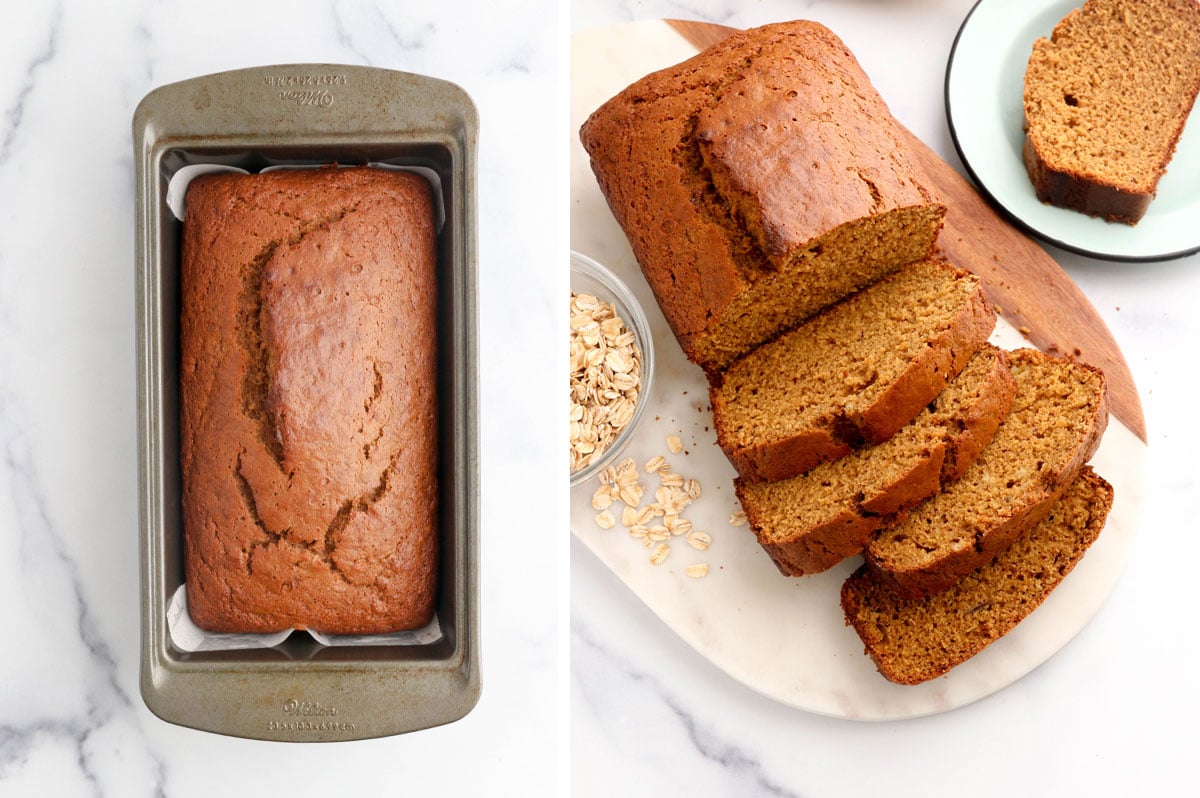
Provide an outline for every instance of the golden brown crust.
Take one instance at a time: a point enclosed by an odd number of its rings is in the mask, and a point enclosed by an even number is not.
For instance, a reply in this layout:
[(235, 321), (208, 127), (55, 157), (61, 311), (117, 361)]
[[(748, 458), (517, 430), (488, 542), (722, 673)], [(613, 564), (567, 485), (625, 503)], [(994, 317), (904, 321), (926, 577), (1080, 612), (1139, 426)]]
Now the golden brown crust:
[(873, 486), (864, 486), (864, 493), (859, 503), (863, 512), (878, 517), (875, 529), (882, 523), (882, 518), (893, 515), (933, 494), (942, 484), (943, 465), (947, 457), (947, 451), (950, 447), (948, 439), (938, 442), (929, 449), (925, 457), (913, 463), (908, 470), (898, 475), (890, 483)]
[(1022, 149), (1022, 158), (1039, 201), (1059, 207), (1068, 208), (1109, 221), (1136, 224), (1145, 213), (1155, 193), (1146, 191), (1138, 192), (1123, 190), (1093, 176), (1055, 169), (1049, 165), (1027, 133)]
[[(741, 479), (749, 482), (778, 481), (806, 473), (819, 464), (840, 458), (854, 451), (857, 444), (851, 444), (842, 436), (847, 430), (829, 426), (801, 431), (772, 441), (752, 446), (742, 446), (729, 442), (723, 426), (717, 423), (718, 443)], [(727, 405), (724, 395), (710, 389), (710, 400), (715, 418), (721, 418)]]
[(733, 358), (897, 266), (930, 255), (945, 209), (934, 200), (929, 182), (885, 106), (852, 55), (832, 33), (816, 23), (797, 20), (736, 33), (693, 58), (640, 79), (594, 112), (579, 131), (596, 178), (686, 356), (712, 373), (728, 364)]
[[(836, 513), (810, 529), (807, 533), (786, 541), (759, 540), (760, 544), (771, 558), (782, 575), (794, 577), (809, 575), (826, 571), (848, 558), (860, 553), (865, 542), (878, 526), (877, 520), (848, 508), (842, 508)], [(747, 520), (752, 526), (759, 520), (747, 509)]]
[(359, 168), (279, 171), (256, 175), (209, 175), (194, 180), (188, 191), (182, 255), (181, 381), (181, 452), (186, 579), (190, 614), (199, 626), (216, 632), (266, 632), (295, 627), (334, 633), (384, 632), (423, 626), (431, 619), (437, 563), (435, 238), (430, 187), (414, 174)]

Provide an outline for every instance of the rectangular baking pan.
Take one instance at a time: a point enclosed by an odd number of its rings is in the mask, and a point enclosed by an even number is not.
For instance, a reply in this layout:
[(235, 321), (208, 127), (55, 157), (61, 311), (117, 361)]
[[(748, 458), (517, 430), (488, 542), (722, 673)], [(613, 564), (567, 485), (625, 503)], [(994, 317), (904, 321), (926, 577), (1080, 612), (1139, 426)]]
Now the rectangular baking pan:
[[(476, 301), (476, 156), (478, 121), (471, 99), (456, 85), (424, 76), (367, 67), (319, 64), (295, 64), (230, 71), (166, 85), (146, 95), (132, 118), (136, 169), (137, 360), (141, 585), (141, 692), (146, 705), (165, 721), (228, 735), (283, 741), (335, 741), (392, 735), (447, 723), (465, 716), (477, 702), (480, 689), (478, 582), (478, 459)], [(184, 581), (178, 424), (180, 223), (168, 210), (165, 191), (174, 172), (184, 166), (205, 163), (229, 165), (253, 171), (273, 166), (380, 163), (434, 169), (441, 182), (446, 217), (438, 239), (440, 562), (436, 611), (443, 635), (431, 644), (322, 647), (300, 632), (273, 648), (188, 652), (173, 645), (165, 621), (169, 598)]]

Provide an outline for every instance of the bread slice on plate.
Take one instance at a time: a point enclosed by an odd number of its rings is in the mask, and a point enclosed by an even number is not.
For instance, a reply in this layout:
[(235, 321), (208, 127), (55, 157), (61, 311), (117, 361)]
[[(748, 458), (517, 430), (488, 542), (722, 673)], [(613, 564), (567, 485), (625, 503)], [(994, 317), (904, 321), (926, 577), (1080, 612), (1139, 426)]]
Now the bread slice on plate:
[(1075, 566), (1101, 532), (1113, 499), (1112, 487), (1086, 466), (1042, 521), (995, 558), (945, 591), (923, 598), (905, 598), (875, 578), (866, 566), (860, 567), (842, 586), (841, 601), (847, 624), (853, 626), (881, 674), (894, 683), (913, 685), (941, 676), (979, 652), (1011, 630), (1041, 604)]
[(948, 387), (910, 423), (882, 444), (857, 450), (845, 457), (819, 465), (804, 475), (776, 482), (735, 481), (737, 493), (752, 530), (782, 573), (794, 577), (823, 571), (859, 553), (890, 514), (917, 503), (962, 474), (990, 439), (1012, 404), (1016, 389), (1003, 351), (987, 344)]
[(1081, 9), (1074, 9), (1056, 26), (1050, 38), (1037, 39), (1027, 65), (1023, 95), (1026, 133), (1023, 157), (1039, 201), (1134, 225), (1144, 215), (1172, 156), (1200, 87), (1200, 4), (1193, 0), (1088, 0)]
[(881, 444), (914, 418), (954, 377), (986, 341), (995, 324), (995, 314), (977, 277), (942, 260), (930, 259), (910, 264), (734, 362), (709, 388), (718, 443), (744, 481), (780, 480), (802, 474), (821, 462), (844, 456), (861, 444)]
[(685, 62), (643, 77), (595, 110), (579, 133), (601, 189), (686, 356), (709, 372), (723, 368), (743, 353), (901, 265), (931, 255), (945, 212), (908, 141), (852, 54), (832, 31), (803, 19), (737, 32)]
[(902, 595), (916, 597), (944, 590), (1003, 550), (1044, 516), (1095, 451), (1106, 426), (1108, 403), (1104, 375), (1096, 368), (1027, 349), (1009, 352), (1009, 365), (1018, 387), (1012, 408), (989, 443), (962, 476), (919, 505), (888, 524), (865, 548), (866, 562), (876, 580)]

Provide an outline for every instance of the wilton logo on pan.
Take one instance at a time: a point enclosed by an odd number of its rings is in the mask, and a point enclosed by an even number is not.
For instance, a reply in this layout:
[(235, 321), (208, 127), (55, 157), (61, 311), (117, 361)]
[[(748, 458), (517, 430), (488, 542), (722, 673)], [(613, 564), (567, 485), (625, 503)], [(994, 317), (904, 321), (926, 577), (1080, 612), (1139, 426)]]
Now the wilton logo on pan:
[(291, 715), (308, 716), (334, 716), (338, 714), (337, 707), (327, 707), (318, 702), (306, 702), (293, 698), (289, 698), (283, 704), (282, 708), (285, 714)]
[(280, 100), (293, 102), (299, 106), (330, 107), (334, 101), (334, 95), (327, 87), (343, 86), (349, 84), (346, 74), (296, 74), (290, 75), (282, 74), (268, 76), (264, 79), (267, 86), (281, 88), (277, 95)]
[(336, 707), (323, 705), (319, 702), (302, 701), (295, 698), (287, 698), (280, 707), (288, 719), (267, 721), (267, 731), (354, 731), (358, 728), (354, 723), (335, 720), (331, 719), (339, 713)]

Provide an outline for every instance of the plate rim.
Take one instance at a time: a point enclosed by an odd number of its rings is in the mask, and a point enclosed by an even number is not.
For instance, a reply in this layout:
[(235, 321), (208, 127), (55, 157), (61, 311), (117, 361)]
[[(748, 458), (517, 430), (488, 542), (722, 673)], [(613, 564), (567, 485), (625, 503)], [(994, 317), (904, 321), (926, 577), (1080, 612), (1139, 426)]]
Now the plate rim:
[(947, 60), (943, 84), (943, 100), (951, 141), (960, 160), (975, 187), (1013, 224), (1030, 235), (1061, 249), (1081, 255), (1109, 261), (1127, 263), (1154, 263), (1180, 259), (1200, 252), (1200, 236), (1192, 247), (1160, 254), (1134, 255), (1091, 248), (1068, 242), (1027, 221), (1001, 200), (981, 178), (965, 153), (954, 118), (951, 100), (951, 83), (960, 41), (980, 6), (993, 0), (976, 0), (965, 17), (954, 37)]

